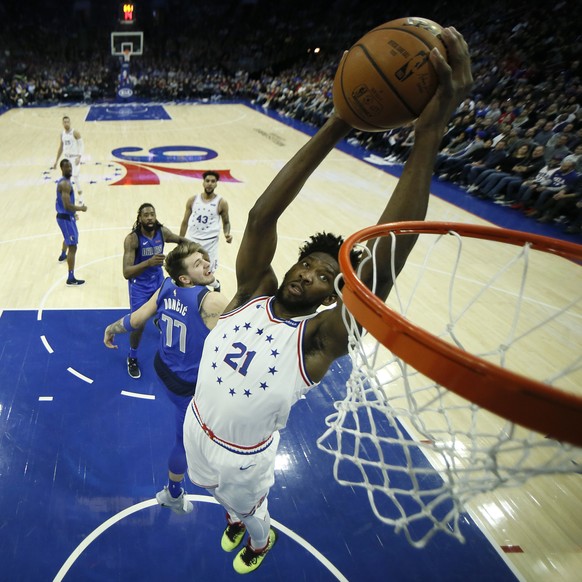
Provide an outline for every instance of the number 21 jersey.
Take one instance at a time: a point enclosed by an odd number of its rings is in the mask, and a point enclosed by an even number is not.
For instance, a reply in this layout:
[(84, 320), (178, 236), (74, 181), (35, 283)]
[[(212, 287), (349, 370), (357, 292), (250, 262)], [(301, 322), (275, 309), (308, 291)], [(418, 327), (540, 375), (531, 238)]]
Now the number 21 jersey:
[(305, 369), (302, 346), (305, 324), (314, 314), (302, 318), (283, 320), (276, 317), (272, 308), (274, 297), (263, 297), (254, 299), (235, 310), (222, 315), (217, 325), (206, 338), (199, 370), (198, 384), (194, 398), (202, 420), (217, 437), (244, 447), (250, 447), (266, 439), (276, 430), (285, 426), (292, 405), (315, 384), (309, 378)]

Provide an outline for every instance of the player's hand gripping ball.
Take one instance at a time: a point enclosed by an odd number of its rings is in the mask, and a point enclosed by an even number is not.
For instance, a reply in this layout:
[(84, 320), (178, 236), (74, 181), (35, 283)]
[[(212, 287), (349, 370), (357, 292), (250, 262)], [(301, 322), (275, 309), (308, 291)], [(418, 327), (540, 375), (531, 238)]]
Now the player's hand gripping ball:
[(433, 21), (417, 17), (409, 17), (391, 21), (374, 28), (356, 42), (344, 56), (335, 75), (333, 90), (333, 99), (336, 113), (354, 128), (367, 131), (380, 131), (405, 125), (418, 117), (435, 93), (438, 83), (437, 74), (428, 57), (433, 47), (437, 47), (443, 56), (447, 56), (446, 48), (440, 38), (442, 27)]

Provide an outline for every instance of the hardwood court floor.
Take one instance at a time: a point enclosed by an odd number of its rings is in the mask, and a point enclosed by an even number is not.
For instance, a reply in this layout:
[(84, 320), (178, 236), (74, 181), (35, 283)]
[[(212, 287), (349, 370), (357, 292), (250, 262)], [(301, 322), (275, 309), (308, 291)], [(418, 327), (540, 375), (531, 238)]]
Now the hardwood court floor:
[[(219, 277), (226, 296), (234, 292), (234, 261), (249, 209), (276, 173), (308, 138), (302, 126), (241, 104), (164, 105), (167, 120), (145, 105), (120, 113), (116, 106), (14, 109), (0, 116), (2, 181), (0, 191), (4, 222), (1, 240), (0, 323), (2, 333), (0, 403), (0, 510), (3, 516), (0, 578), (30, 580), (157, 580), (198, 574), (199, 579), (224, 579), (231, 576), (230, 561), (215, 548), (222, 524), (220, 511), (205, 498), (199, 501), (194, 522), (166, 515), (151, 500), (164, 481), (171, 410), (157, 397), (153, 371), (145, 371), (142, 384), (129, 380), (124, 369), (126, 338), (119, 338), (120, 350), (112, 353), (101, 345), (103, 327), (128, 309), (127, 288), (121, 273), (122, 242), (135, 220), (140, 203), (153, 202), (160, 221), (178, 233), (187, 197), (201, 189), (200, 171), (213, 168), (233, 177), (221, 181), (217, 190), (228, 200), (234, 239), (230, 246), (221, 238)], [(464, 546), (440, 533), (425, 550), (411, 550), (403, 539), (375, 519), (362, 492), (341, 487), (332, 480), (331, 461), (317, 451), (314, 442), (324, 429), (323, 417), (331, 412), (330, 397), (340, 398), (345, 377), (335, 366), (322, 386), (297, 406), (283, 435), (276, 483), (271, 496), (272, 516), (303, 549), (282, 543), (256, 575), (265, 580), (385, 580), (389, 572), (398, 580), (510, 580), (577, 580), (582, 569), (582, 492), (581, 475), (536, 478), (523, 486), (477, 497), (462, 524), (468, 540)], [(399, 169), (380, 165), (368, 154), (346, 145), (331, 152), (280, 222), (279, 245), (274, 264), (280, 278), (295, 260), (297, 248), (310, 234), (323, 229), (346, 235), (374, 223), (394, 186)], [(80, 216), (76, 275), (88, 281), (82, 288), (65, 287), (66, 266), (57, 262), (61, 240), (54, 216), (55, 183), (61, 172), (51, 171), (65, 113), (86, 141), (81, 178), (88, 212)], [(435, 183), (428, 219), (488, 224), (505, 218), (497, 208), (490, 212), (455, 188)], [(578, 294), (582, 281), (579, 268), (561, 263), (540, 279), (538, 300), (550, 304)], [(144, 361), (154, 353), (155, 331), (150, 328), (140, 347)], [(581, 352), (579, 310), (572, 321), (571, 350)], [(121, 390), (145, 397), (119, 397)], [(545, 355), (551, 360), (553, 346), (548, 344)], [(164, 570), (153, 564), (155, 558), (165, 563)], [(487, 320), (477, 333), (487, 333)], [(42, 570), (31, 569), (35, 559)]]

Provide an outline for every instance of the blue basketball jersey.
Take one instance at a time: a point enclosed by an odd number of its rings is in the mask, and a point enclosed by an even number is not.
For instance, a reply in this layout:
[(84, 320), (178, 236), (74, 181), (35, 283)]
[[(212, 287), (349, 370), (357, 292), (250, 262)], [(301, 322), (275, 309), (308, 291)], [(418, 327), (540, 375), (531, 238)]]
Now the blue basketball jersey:
[[(64, 177), (59, 180), (57, 184), (56, 195), (56, 200), (55, 207), (57, 214), (65, 214), (70, 216), (74, 216), (74, 211), (70, 211), (66, 209), (63, 203), (61, 194), (59, 191), (59, 187), (62, 181), (67, 181), (70, 185), (70, 180)], [(71, 204), (75, 204), (75, 194), (73, 188), (71, 184), (70, 199)]]
[[(135, 231), (138, 238), (138, 247), (135, 253), (134, 266), (147, 260), (156, 254), (163, 254), (164, 248), (164, 241), (161, 229), (157, 229), (151, 239), (143, 235), (140, 229)], [(137, 276), (130, 279), (130, 284), (136, 284), (143, 286), (152, 290), (150, 296), (158, 289), (164, 278), (162, 266), (153, 266), (146, 269)]]
[(206, 326), (200, 314), (200, 307), (204, 298), (209, 291), (206, 286), (182, 287), (176, 286), (170, 278), (166, 278), (160, 290), (157, 302), (157, 314), (162, 332), (160, 338), (159, 355), (168, 368), (181, 379), (187, 382), (195, 384), (197, 380), (199, 364), (201, 357), (204, 341), (210, 331)]

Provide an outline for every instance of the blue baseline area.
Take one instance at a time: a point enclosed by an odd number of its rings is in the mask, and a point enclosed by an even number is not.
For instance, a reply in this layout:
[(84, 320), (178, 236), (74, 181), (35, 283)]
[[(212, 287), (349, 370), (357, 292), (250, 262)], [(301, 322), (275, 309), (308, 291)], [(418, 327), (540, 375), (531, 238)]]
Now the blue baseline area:
[(100, 122), (109, 121), (138, 121), (161, 120), (171, 120), (171, 117), (163, 105), (159, 104), (136, 103), (114, 104), (110, 103), (108, 104), (92, 105), (89, 110), (87, 115), (84, 121), (96, 121)]
[[(71, 554), (95, 529), (120, 512), (152, 498), (166, 482), (166, 461), (173, 437), (173, 407), (161, 391), (151, 363), (160, 334), (151, 323), (146, 327), (140, 348), (142, 378), (136, 382), (126, 374), (127, 335), (117, 336), (118, 350), (107, 350), (101, 342), (104, 327), (126, 312), (121, 310), (45, 311), (40, 322), (35, 311), (4, 311), (0, 318), (0, 333), (5, 340), (0, 356), (0, 549), (1, 579), (25, 581), (52, 580)], [(516, 578), (470, 518), (463, 515), (460, 526), (466, 538), (464, 545), (440, 532), (425, 550), (413, 549), (402, 535), (375, 519), (363, 489), (339, 486), (332, 477), (332, 457), (316, 448), (316, 440), (325, 430), (324, 418), (333, 411), (333, 401), (341, 398), (350, 368), (349, 358), (338, 359), (319, 387), (293, 408), (287, 428), (282, 433), (276, 481), (268, 500), (272, 518), (311, 544), (350, 581), (422, 580), (441, 581), (508, 581)], [(102, 532), (73, 562), (64, 580), (103, 581), (154, 581), (175, 579), (224, 580), (233, 577), (232, 556), (219, 549), (225, 514), (218, 505), (198, 502), (192, 515), (178, 516), (154, 504), (129, 515)], [(258, 581), (313, 582), (337, 579), (314, 555), (283, 532), (275, 548), (252, 578)], [(152, 400), (122, 396), (122, 390), (156, 397)], [(206, 492), (188, 484), (187, 492), (204, 496)], [(40, 337), (44, 336), (53, 353), (48, 352)], [(91, 383), (69, 372), (71, 367)], [(38, 401), (52, 395), (53, 401)]]

